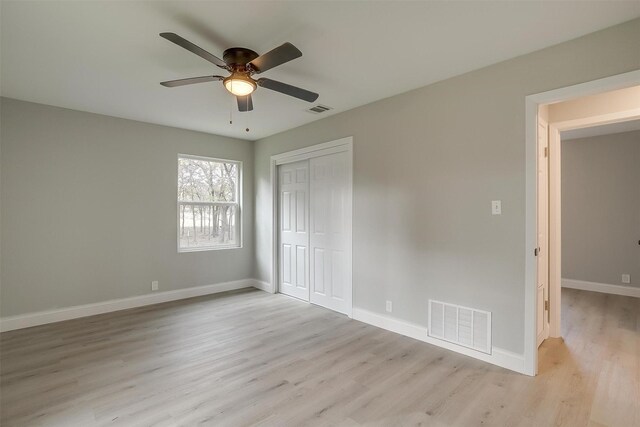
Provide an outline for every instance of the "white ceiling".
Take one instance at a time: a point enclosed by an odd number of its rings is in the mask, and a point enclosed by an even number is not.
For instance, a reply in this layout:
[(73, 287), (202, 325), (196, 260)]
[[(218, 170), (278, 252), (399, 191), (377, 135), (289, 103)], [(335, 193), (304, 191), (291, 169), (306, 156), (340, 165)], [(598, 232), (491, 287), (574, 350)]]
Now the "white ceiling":
[(574, 139), (613, 134), (636, 131), (640, 130), (640, 120), (632, 120), (615, 123), (572, 130), (561, 132), (561, 140), (570, 140)]
[[(568, 40), (640, 16), (640, 1), (469, 1), (415, 2), (313, 1), (281, 2), (255, 1), (142, 1), (1, 1), (1, 94), (7, 97), (177, 127), (254, 140), (443, 79)], [(304, 56), (262, 75), (319, 92), (318, 102), (335, 108), (318, 116), (305, 111), (313, 105), (261, 88), (253, 96), (255, 111), (241, 115), (234, 110), (234, 124), (229, 126), (229, 114), (233, 100), (219, 82), (172, 88), (160, 87), (159, 81), (220, 73), (217, 67), (158, 36), (161, 31), (175, 32), (220, 57), (225, 48), (238, 45), (263, 53), (286, 41), (294, 43)], [(252, 131), (247, 134), (243, 129), (248, 125)]]

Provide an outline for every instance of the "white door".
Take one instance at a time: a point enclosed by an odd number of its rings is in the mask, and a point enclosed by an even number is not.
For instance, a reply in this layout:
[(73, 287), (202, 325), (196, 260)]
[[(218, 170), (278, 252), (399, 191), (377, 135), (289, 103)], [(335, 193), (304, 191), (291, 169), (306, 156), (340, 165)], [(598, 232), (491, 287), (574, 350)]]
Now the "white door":
[(549, 214), (548, 210), (549, 206), (548, 201), (549, 193), (548, 182), (548, 127), (546, 123), (539, 121), (538, 126), (537, 163), (538, 171), (537, 178), (538, 196), (537, 219), (537, 242), (538, 246), (537, 267), (537, 343), (538, 347), (549, 335), (549, 302), (549, 260), (548, 239), (549, 231), (548, 222)]
[(351, 222), (350, 217), (350, 178), (349, 155), (346, 151), (336, 153), (310, 159), (310, 233), (310, 253), (311, 259), (310, 302), (348, 315), (351, 305), (351, 265), (349, 244)]
[(279, 268), (279, 292), (298, 298), (309, 301), (309, 173), (309, 162), (305, 160), (279, 166), (279, 241), (278, 246)]

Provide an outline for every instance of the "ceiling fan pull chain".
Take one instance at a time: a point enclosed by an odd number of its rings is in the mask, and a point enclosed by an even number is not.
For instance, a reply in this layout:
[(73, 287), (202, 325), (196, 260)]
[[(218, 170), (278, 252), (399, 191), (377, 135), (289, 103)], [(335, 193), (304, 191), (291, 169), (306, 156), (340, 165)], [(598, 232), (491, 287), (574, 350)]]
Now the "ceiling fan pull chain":
[[(249, 118), (250, 114), (246, 114), (246, 132), (248, 132), (250, 131), (249, 124)], [(246, 99), (247, 109), (247, 113), (248, 111), (249, 101), (249, 97), (247, 95)]]
[(232, 125), (233, 123), (233, 118), (232, 120), (233, 114), (234, 105), (233, 100), (234, 102), (233, 98), (234, 98), (233, 96), (231, 100), (230, 111), (230, 116), (229, 124)]

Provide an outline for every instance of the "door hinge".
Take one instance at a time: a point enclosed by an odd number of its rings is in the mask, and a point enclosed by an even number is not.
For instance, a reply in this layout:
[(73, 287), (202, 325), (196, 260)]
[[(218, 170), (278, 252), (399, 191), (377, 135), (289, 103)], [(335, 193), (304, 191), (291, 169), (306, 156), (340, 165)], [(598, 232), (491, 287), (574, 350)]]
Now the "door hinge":
[(544, 303), (544, 309), (547, 311), (551, 310), (550, 309), (549, 299), (548, 301), (547, 299)]
[(536, 256), (537, 257), (540, 253), (540, 248), (538, 247), (537, 246), (534, 250), (534, 256)]
[(548, 157), (548, 147), (545, 147), (544, 150), (544, 157)]

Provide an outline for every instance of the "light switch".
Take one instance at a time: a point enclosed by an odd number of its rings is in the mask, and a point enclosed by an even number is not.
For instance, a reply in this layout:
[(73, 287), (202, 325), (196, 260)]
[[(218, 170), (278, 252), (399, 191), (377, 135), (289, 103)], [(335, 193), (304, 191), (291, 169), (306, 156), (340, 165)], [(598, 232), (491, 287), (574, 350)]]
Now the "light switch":
[(501, 200), (495, 200), (491, 202), (492, 210), (492, 215), (501, 215)]

